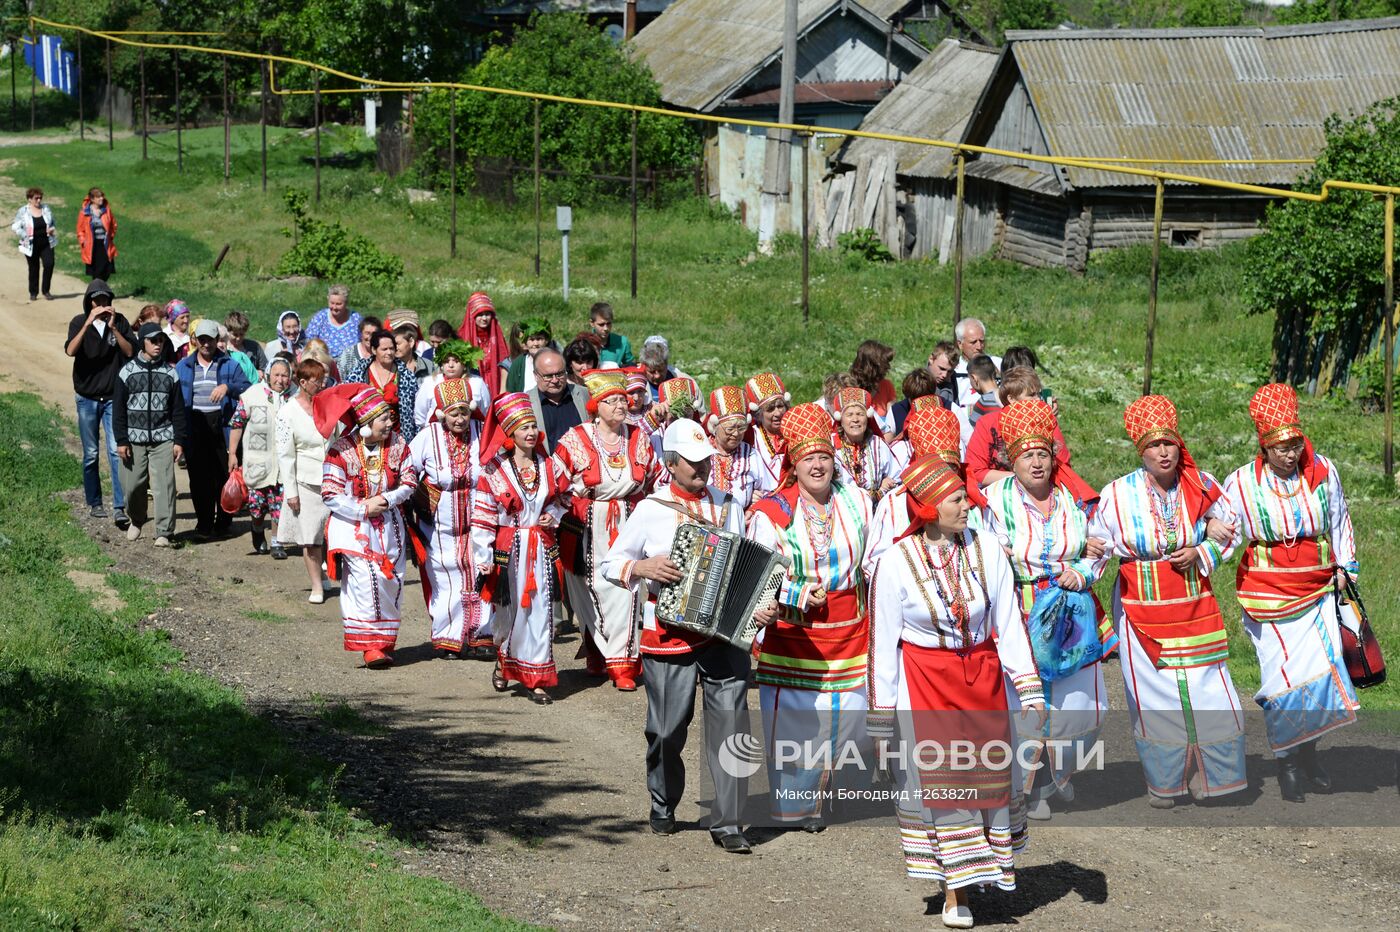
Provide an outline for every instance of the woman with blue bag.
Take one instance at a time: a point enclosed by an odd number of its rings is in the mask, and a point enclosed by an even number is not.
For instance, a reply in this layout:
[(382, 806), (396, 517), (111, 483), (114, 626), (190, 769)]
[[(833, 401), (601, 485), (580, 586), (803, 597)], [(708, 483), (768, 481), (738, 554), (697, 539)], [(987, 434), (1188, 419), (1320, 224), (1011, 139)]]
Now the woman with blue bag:
[(1244, 717), (1227, 664), (1228, 640), (1221, 611), (1211, 589), (1210, 574), (1231, 556), (1235, 518), (1219, 482), (1196, 466), (1178, 429), (1177, 410), (1165, 396), (1151, 395), (1137, 399), (1125, 410), (1124, 424), (1142, 460), (1142, 467), (1110, 483), (1103, 491), (1090, 533), (1105, 540), (1121, 561), (1113, 599), (1113, 616), (1120, 643), (1120, 660), (1135, 743), (1144, 770), (1151, 807), (1170, 810), (1178, 797), (1188, 794), (1198, 800), (1233, 793), (1246, 787)]
[[(1073, 799), (1071, 776), (1097, 738), (1108, 703), (1100, 659), (1116, 645), (1116, 637), (1090, 588), (1104, 571), (1103, 541), (1090, 538), (1089, 523), (1099, 495), (1055, 456), (1056, 419), (1051, 407), (1037, 397), (1017, 400), (1003, 410), (999, 426), (1013, 473), (985, 488), (989, 528), (995, 533), (1011, 561), (1020, 600), (1044, 690), (1049, 719), (1039, 734), (1018, 733), (1022, 743), (1038, 745), (1033, 753), (1018, 753), (1018, 761), (1034, 761), (1033, 787), (1028, 790), (1028, 818), (1041, 820), (1050, 818), (1049, 799), (1056, 794), (1066, 801)], [(1020, 701), (1013, 690), (1007, 689), (1011, 711), (1020, 711)]]

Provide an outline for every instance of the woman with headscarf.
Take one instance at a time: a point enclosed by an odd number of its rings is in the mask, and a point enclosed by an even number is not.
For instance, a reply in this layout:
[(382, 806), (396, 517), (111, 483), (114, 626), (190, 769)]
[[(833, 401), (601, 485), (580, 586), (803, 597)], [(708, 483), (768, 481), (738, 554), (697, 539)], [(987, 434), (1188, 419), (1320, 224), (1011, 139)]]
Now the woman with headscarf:
[(403, 510), (419, 482), (407, 445), (393, 428), (393, 410), (377, 390), (365, 384), (345, 383), (319, 393), (314, 400), (315, 421), (323, 437), (330, 437), (338, 422), (348, 430), (330, 445), (324, 459), (321, 495), (331, 514), (327, 527), (327, 557), (332, 579), (341, 583), (339, 600), (343, 619), (345, 649), (362, 653), (366, 669), (390, 667), (400, 622), (405, 566), (410, 545)]
[(1303, 803), (1307, 787), (1322, 792), (1330, 790), (1331, 780), (1318, 761), (1316, 742), (1322, 735), (1355, 722), (1359, 701), (1342, 659), (1337, 596), (1359, 573), (1353, 527), (1336, 464), (1315, 452), (1301, 425), (1297, 393), (1285, 384), (1268, 384), (1257, 390), (1248, 407), (1258, 434), (1259, 451), (1253, 460), (1232, 473), (1225, 482), (1225, 498), (1240, 520), (1233, 543), (1244, 550), (1236, 574), (1237, 595), (1243, 611), (1242, 624), (1258, 655), (1261, 686), (1254, 699), (1263, 708), (1270, 747), (1278, 762), (1278, 778), (1283, 799)]
[(460, 338), (483, 351), (480, 367), (480, 373), (492, 398), (501, 392), (505, 375), (501, 367), (511, 356), (493, 304), (485, 292), (475, 292), (469, 297), (464, 318), (457, 331)]
[(409, 445), (410, 460), (420, 480), (412, 501), (417, 530), (416, 541), (422, 541), (419, 562), (423, 591), (431, 622), (431, 643), (441, 658), (458, 658), (466, 648), (474, 655), (491, 650), (490, 605), (483, 603), (477, 590), (477, 578), (487, 568), (475, 562), (469, 538), (474, 495), (480, 472), (480, 422), (472, 417), (478, 406), (468, 383), (461, 378), (444, 380), (434, 388), (435, 406), (432, 417)]
[(861, 488), (877, 500), (897, 481), (898, 475), (892, 451), (877, 427), (870, 393), (859, 387), (848, 387), (837, 390), (834, 400), (836, 427), (836, 463), (842, 482)]
[(1006, 681), (1018, 697), (1023, 718), (1045, 721), (1043, 691), (1031, 645), (1021, 619), (1013, 572), (994, 534), (968, 528), (970, 504), (961, 472), (936, 453), (918, 457), (900, 478), (908, 501), (909, 524), (876, 568), (872, 583), (868, 728), (878, 741), (898, 734), (903, 748), (912, 749), (926, 741), (948, 749), (954, 741), (971, 742), (979, 765), (972, 769), (950, 768), (923, 760), (918, 752), (900, 755), (898, 819), (907, 872), (912, 879), (941, 881), (946, 895), (941, 917), (946, 927), (969, 928), (974, 924), (965, 890), (976, 885), (1015, 890), (1014, 858), (1026, 845), (1026, 804), (1013, 779)]
[(1197, 467), (1180, 433), (1176, 408), (1166, 396), (1150, 395), (1135, 400), (1124, 412), (1124, 425), (1141, 458), (1142, 467), (1104, 487), (1089, 535), (1107, 541), (1110, 554), (1121, 558), (1112, 611), (1120, 646), (1121, 669), (1135, 742), (1144, 771), (1151, 806), (1172, 809), (1176, 797), (1189, 793), (1195, 800), (1224, 795), (1246, 788), (1243, 716), (1227, 664), (1228, 638), (1209, 575), (1231, 556), (1234, 517), (1217, 480)]
[(709, 484), (715, 488), (730, 493), (745, 512), (761, 494), (756, 491), (761, 467), (753, 448), (744, 439), (750, 427), (750, 414), (742, 389), (737, 386), (723, 386), (710, 394), (709, 410), (703, 421), (715, 450)]
[(634, 504), (654, 488), (661, 468), (644, 431), (626, 425), (627, 406), (626, 381), (621, 369), (587, 371), (584, 376), (590, 395), (587, 407), (593, 421), (573, 427), (561, 438), (554, 453), (555, 464), (568, 483), (572, 495), (571, 510), (561, 536), (561, 550), (570, 600), (583, 628), (589, 673), (609, 676), (618, 690), (635, 691), (640, 670), (639, 635), (640, 607), (633, 592), (606, 579), (602, 570), (608, 551), (628, 519)]
[(1093, 746), (1108, 704), (1100, 660), (1117, 640), (1091, 588), (1106, 566), (1101, 540), (1090, 547), (1089, 526), (1099, 495), (1055, 456), (1056, 419), (1049, 406), (1037, 398), (1018, 400), (1004, 409), (1000, 424), (1013, 474), (986, 487), (988, 525), (1010, 557), (1026, 622), (1048, 613), (1047, 606), (1078, 604), (1083, 611), (1072, 614), (1068, 622), (1079, 646), (1092, 639), (1093, 646), (1067, 657), (1037, 655), (1050, 720), (1039, 736), (1021, 732), (1022, 741), (1038, 746), (1034, 788), (1027, 813), (1033, 820), (1050, 818), (1049, 796), (1057, 792), (1065, 800), (1073, 799), (1071, 779), (1080, 750)]
[(558, 556), (555, 533), (568, 507), (568, 483), (553, 459), (540, 453), (537, 447), (541, 435), (527, 394), (510, 392), (497, 398), (493, 406), (494, 431), (483, 451), (483, 464), (474, 499), (471, 538), (474, 562), (488, 580), (494, 611), (492, 626), (499, 657), (492, 685), (503, 691), (511, 681), (522, 683), (534, 703), (545, 705), (553, 702), (548, 691), (559, 682), (552, 650), (555, 573)]
[[(871, 500), (863, 490), (837, 480), (830, 415), (821, 405), (799, 404), (782, 417), (782, 433), (787, 446), (786, 465), (780, 489), (760, 499), (751, 510), (749, 533), (754, 540), (784, 555), (792, 562), (777, 595), (781, 610), (778, 621), (764, 629), (755, 678), (760, 687), (761, 708), (770, 748), (776, 740), (823, 743), (829, 739), (836, 754), (844, 741), (861, 741), (860, 715), (865, 709), (868, 626), (865, 607), (867, 538), (872, 516)], [(774, 818), (817, 832), (822, 828), (822, 793), (830, 774), (830, 766), (807, 767), (769, 760)]]
[(264, 350), (267, 356), (271, 358), (282, 352), (290, 353), (296, 362), (300, 362), (306, 343), (306, 338), (301, 326), (301, 319), (297, 312), (287, 309), (278, 317), (276, 338), (265, 343)]
[(781, 422), (791, 406), (791, 396), (780, 377), (769, 371), (754, 376), (745, 383), (744, 391), (753, 420), (752, 445), (758, 457), (761, 468), (755, 496), (777, 490), (783, 474), (785, 445), (781, 429)]
[(238, 468), (241, 441), (243, 477), (248, 490), (247, 508), (252, 520), (252, 540), (255, 554), (279, 553), (278, 559), (286, 558), (281, 543), (275, 540), (270, 549), (267, 543), (265, 525), (268, 518), (279, 515), (284, 500), (277, 453), (276, 431), (277, 417), (281, 407), (290, 394), (292, 370), (289, 362), (284, 357), (274, 357), (268, 363), (264, 379), (254, 384), (240, 396), (230, 422), (228, 471)]
[(165, 332), (170, 340), (172, 352), (176, 361), (188, 354), (190, 346), (190, 312), (185, 302), (179, 299), (173, 299), (164, 306), (164, 314), (166, 319)]

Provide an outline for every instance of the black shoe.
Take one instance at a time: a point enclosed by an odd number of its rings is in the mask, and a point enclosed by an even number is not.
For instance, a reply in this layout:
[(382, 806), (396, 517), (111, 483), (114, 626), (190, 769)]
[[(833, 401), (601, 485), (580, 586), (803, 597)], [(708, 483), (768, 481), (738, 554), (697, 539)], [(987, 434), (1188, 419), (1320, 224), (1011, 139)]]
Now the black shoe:
[(224, 539), (231, 536), (231, 520), (216, 520), (212, 532), (212, 536), (218, 539)]
[(712, 834), (712, 839), (715, 844), (723, 848), (725, 852), (736, 854), (751, 854), (752, 850), (745, 836), (740, 831), (722, 834)]
[(281, 542), (274, 542), (271, 546), (270, 553), (272, 560), (284, 560), (288, 559), (288, 555)]
[(461, 659), (461, 655), (459, 653), (446, 648), (440, 648), (436, 651), (438, 659), (449, 660), (456, 660)]
[(816, 834), (825, 831), (826, 826), (820, 818), (810, 818), (802, 821), (800, 825), (801, 830), (810, 834)]
[(675, 818), (667, 816), (658, 816), (654, 815), (649, 818), (649, 825), (653, 834), (667, 836), (675, 834), (677, 830)]
[(265, 531), (258, 529), (254, 529), (251, 533), (254, 554), (268, 554), (270, 551), (267, 545)]
[(1330, 776), (1320, 765), (1317, 755), (1317, 741), (1312, 741), (1301, 746), (1299, 750), (1299, 762), (1302, 771), (1314, 790), (1321, 792), (1329, 792), (1333, 786)]
[(108, 517), (110, 515), (102, 504), (94, 505), (90, 510), (90, 516), (95, 519), (100, 519)]
[(206, 542), (211, 539), (213, 532), (211, 527), (203, 525), (197, 525), (191, 535), (194, 540), (201, 542)]
[(131, 520), (123, 509), (116, 509), (114, 515), (114, 524), (119, 530), (126, 531), (131, 525)]
[(1303, 782), (1303, 778), (1298, 765), (1297, 754), (1278, 759), (1278, 777), (1282, 798), (1287, 801), (1301, 803), (1306, 801)]

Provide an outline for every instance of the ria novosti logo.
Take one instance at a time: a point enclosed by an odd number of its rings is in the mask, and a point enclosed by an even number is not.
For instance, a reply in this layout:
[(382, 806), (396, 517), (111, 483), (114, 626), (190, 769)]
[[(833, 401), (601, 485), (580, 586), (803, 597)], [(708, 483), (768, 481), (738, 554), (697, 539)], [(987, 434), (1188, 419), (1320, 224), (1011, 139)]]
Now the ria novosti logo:
[(763, 767), (764, 757), (762, 744), (759, 739), (747, 732), (732, 734), (723, 740), (717, 751), (717, 756), (720, 767), (726, 774), (739, 779), (746, 779), (755, 775)]

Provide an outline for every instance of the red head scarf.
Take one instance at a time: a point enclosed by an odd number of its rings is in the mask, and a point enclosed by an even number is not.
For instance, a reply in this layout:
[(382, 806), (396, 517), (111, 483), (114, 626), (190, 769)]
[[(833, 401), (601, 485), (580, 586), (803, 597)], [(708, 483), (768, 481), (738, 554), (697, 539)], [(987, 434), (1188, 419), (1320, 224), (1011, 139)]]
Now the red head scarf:
[[(475, 292), (469, 297), (464, 318), (457, 331), (459, 338), (484, 351), (480, 366), (480, 374), (491, 396), (497, 395), (502, 389), (501, 363), (510, 357), (509, 350), (490, 298), (483, 292)], [(476, 318), (483, 314), (491, 314), (486, 328), (476, 326)]]

